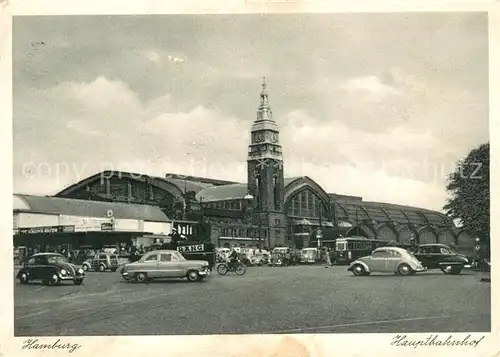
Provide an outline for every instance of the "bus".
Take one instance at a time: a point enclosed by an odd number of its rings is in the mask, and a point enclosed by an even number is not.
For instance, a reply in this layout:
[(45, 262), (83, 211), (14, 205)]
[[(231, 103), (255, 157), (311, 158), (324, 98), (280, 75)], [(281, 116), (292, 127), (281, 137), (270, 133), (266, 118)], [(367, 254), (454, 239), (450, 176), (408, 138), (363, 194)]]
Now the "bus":
[(336, 257), (336, 264), (348, 264), (357, 259), (364, 256), (370, 255), (372, 251), (380, 247), (387, 246), (397, 246), (405, 249), (409, 249), (409, 245), (404, 245), (394, 242), (375, 239), (371, 239), (364, 237), (349, 237), (347, 238), (337, 238), (335, 243)]

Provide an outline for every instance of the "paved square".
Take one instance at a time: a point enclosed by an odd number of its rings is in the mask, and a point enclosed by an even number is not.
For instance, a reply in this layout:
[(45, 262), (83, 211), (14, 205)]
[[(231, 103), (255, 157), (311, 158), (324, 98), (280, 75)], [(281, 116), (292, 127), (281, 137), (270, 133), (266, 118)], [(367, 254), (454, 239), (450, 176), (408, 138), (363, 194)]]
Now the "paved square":
[(342, 266), (327, 268), (320, 266), (275, 267), (248, 268), (246, 275), (241, 277), (234, 275), (218, 276), (216, 272), (206, 281), (199, 283), (189, 283), (185, 281), (164, 281), (145, 284), (129, 283), (122, 280), (118, 272), (89, 272), (82, 286), (70, 284), (57, 287), (49, 287), (33, 284), (25, 286), (15, 282), (15, 336), (52, 335), (139, 335), (285, 333), (384, 333), (407, 332), (490, 332), (490, 299), (491, 285), (480, 281), (482, 274), (466, 271), (459, 275), (445, 275), (438, 271), (429, 271), (415, 276), (373, 275), (366, 277), (355, 277)]

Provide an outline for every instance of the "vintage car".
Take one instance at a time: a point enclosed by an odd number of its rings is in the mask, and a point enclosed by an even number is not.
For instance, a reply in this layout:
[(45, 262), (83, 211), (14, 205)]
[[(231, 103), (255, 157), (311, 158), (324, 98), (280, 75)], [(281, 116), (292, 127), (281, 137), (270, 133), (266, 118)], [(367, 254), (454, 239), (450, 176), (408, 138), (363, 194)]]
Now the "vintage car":
[(139, 261), (125, 265), (120, 271), (123, 278), (128, 281), (133, 280), (140, 282), (144, 282), (155, 279), (172, 278), (186, 278), (191, 282), (200, 281), (210, 274), (209, 262), (200, 260), (186, 260), (177, 250), (158, 250), (144, 254)]
[(75, 265), (69, 263), (67, 259), (63, 255), (56, 253), (39, 253), (33, 255), (24, 265), (22, 269), (18, 272), (17, 277), (21, 284), (27, 284), (32, 281), (40, 281), (46, 285), (60, 285), (62, 281), (73, 281), (74, 284), (78, 285), (82, 284), (85, 275), (83, 269)]
[(300, 252), (300, 262), (303, 264), (314, 264), (319, 258), (318, 249), (313, 247), (314, 248), (303, 248)]
[(292, 259), (294, 255), (291, 248), (289, 247), (275, 247), (272, 251), (268, 264), (268, 266), (288, 266), (294, 264), (294, 259)]
[(101, 252), (96, 254), (91, 258), (88, 259), (82, 263), (82, 267), (84, 271), (92, 270), (97, 271), (103, 272), (107, 270), (114, 272), (118, 269), (118, 257), (116, 254), (108, 253)]
[(414, 255), (422, 264), (427, 269), (440, 269), (446, 274), (459, 274), (464, 267), (471, 267), (466, 256), (444, 244), (424, 244), (419, 246)]
[(405, 249), (397, 247), (381, 247), (374, 250), (371, 255), (359, 258), (353, 261), (348, 268), (355, 276), (363, 276), (368, 275), (373, 272), (377, 272), (394, 273), (405, 276), (414, 274), (417, 272), (421, 272), (426, 270), (426, 268), (422, 266), (421, 262)]
[(270, 256), (269, 252), (263, 250), (259, 251), (258, 250), (253, 254), (251, 255), (250, 260), (250, 265), (256, 266), (260, 266), (265, 265), (269, 263)]

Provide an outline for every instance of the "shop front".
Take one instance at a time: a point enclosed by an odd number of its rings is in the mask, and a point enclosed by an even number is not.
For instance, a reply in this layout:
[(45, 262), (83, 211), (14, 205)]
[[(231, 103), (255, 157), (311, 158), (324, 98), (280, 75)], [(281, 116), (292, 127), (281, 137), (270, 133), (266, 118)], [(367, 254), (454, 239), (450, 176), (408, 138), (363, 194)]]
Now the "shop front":
[(77, 231), (74, 226), (54, 226), (52, 227), (35, 227), (18, 229), (14, 234), (14, 249), (19, 263), (26, 259), (30, 255), (40, 252), (58, 252), (65, 255), (73, 260), (78, 261), (78, 257), (86, 250), (95, 251), (112, 250), (121, 251), (127, 251), (138, 237), (145, 235), (152, 234), (152, 232), (124, 231), (109, 231), (106, 226), (102, 226), (103, 230), (97, 231)]

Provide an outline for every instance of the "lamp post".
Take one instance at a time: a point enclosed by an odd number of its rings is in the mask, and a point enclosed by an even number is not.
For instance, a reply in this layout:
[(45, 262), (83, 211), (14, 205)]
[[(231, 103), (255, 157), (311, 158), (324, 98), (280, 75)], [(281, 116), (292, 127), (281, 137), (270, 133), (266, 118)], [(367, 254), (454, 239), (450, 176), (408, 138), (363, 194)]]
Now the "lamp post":
[[(197, 232), (197, 236), (199, 237), (201, 241), (206, 241), (207, 239), (208, 232), (206, 230), (206, 226), (204, 212), (203, 202), (203, 198), (204, 197), (200, 196), (200, 203), (199, 201), (200, 209), (200, 217), (199, 232)], [(208, 239), (209, 242), (212, 239)]]
[(478, 263), (478, 267), (482, 272), (483, 265), (482, 267), (481, 250), (480, 239), (481, 238), (477, 237), (475, 239), (476, 244), (475, 248), (476, 252), (476, 258)]
[(318, 205), (319, 217), (319, 226), (316, 232), (317, 244), (318, 250), (321, 246), (322, 232), (322, 207), (321, 200)]
[(358, 206), (356, 206), (355, 216), (356, 222), (356, 235), (359, 236), (359, 230), (358, 215)]
[(409, 241), (410, 243), (410, 248), (414, 253), (415, 249), (415, 238), (414, 234), (411, 234)]

